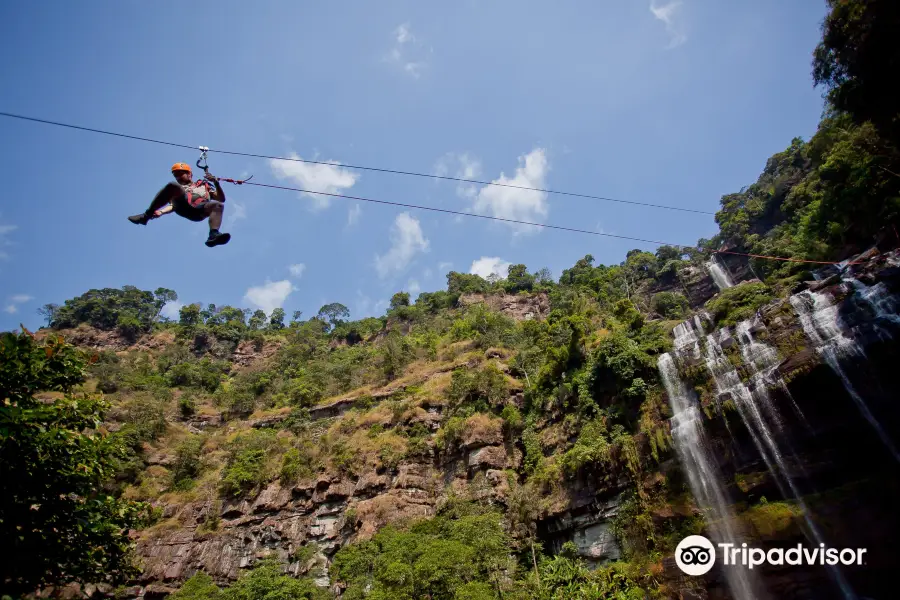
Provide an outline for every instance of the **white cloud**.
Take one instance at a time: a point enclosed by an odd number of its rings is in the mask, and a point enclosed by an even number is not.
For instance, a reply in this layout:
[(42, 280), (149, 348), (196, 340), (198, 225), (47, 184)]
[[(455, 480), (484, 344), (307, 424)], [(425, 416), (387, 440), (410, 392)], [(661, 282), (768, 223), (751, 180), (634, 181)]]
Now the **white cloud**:
[(383, 278), (393, 273), (400, 273), (407, 267), (416, 255), (421, 252), (428, 252), (429, 242), (424, 236), (419, 221), (406, 212), (397, 215), (390, 234), (391, 248), (383, 255), (377, 255), (375, 259), (375, 266), (379, 276)]
[[(328, 164), (315, 164), (274, 159), (270, 159), (269, 163), (273, 173), (280, 180), (287, 179), (311, 191), (339, 194), (353, 186), (356, 182), (359, 175), (341, 167), (338, 161), (322, 161)], [(312, 210), (321, 210), (330, 206), (332, 199), (327, 196), (305, 193), (312, 201)], [(301, 158), (295, 153), (291, 153), (288, 158), (295, 159)]]
[[(446, 154), (437, 161), (434, 168), (435, 175), (442, 177), (450, 176), (460, 179), (477, 179), (481, 176), (482, 170), (482, 166), (480, 162), (477, 158), (471, 156), (467, 153), (458, 154), (450, 152)], [(459, 196), (464, 198), (471, 199), (477, 195), (478, 191), (476, 184), (471, 184), (463, 182), (458, 182), (456, 191)]]
[(403, 23), (397, 27), (394, 33), (396, 38), (397, 43), (401, 45), (415, 40), (415, 36), (411, 32), (409, 23)]
[(169, 319), (176, 320), (180, 318), (180, 310), (185, 306), (183, 303), (175, 301), (167, 303), (162, 309), (160, 314), (165, 317)]
[(227, 202), (226, 218), (225, 219), (227, 225), (231, 227), (234, 223), (247, 217), (246, 205), (231, 200)]
[(361, 215), (361, 208), (359, 204), (356, 204), (348, 210), (347, 227), (351, 227), (358, 223), (359, 219)]
[(9, 303), (3, 310), (10, 314), (15, 314), (18, 310), (18, 305), (26, 303), (34, 299), (31, 295), (25, 294), (17, 294), (9, 297)]
[[(513, 177), (508, 177), (503, 173), (491, 183), (516, 186), (515, 188), (492, 185), (483, 187), (477, 192), (472, 205), (473, 211), (482, 214), (486, 213), (499, 218), (541, 223), (548, 213), (547, 193), (530, 189), (517, 189), (521, 188), (544, 188), (549, 167), (545, 149), (537, 148), (525, 155), (519, 157), (519, 164)], [(541, 228), (526, 225), (508, 224), (517, 233), (534, 233)]]
[(408, 282), (407, 287), (412, 300), (414, 300), (418, 296), (421, 291), (421, 286), (417, 280), (410, 279)]
[(427, 67), (427, 63), (422, 59), (423, 51), (421, 41), (413, 34), (409, 23), (403, 23), (393, 31), (394, 45), (388, 54), (386, 60), (400, 66), (404, 72), (417, 79), (421, 76), (423, 70)]
[(296, 263), (298, 264), (293, 264), (288, 266), (288, 270), (293, 277), (297, 278), (301, 278), (306, 268), (305, 264), (301, 263)]
[(498, 257), (482, 257), (472, 262), (470, 273), (477, 275), (485, 279), (492, 275), (495, 275), (502, 279), (506, 278), (508, 274), (508, 268), (512, 263), (505, 261)]
[(429, 279), (433, 276), (433, 272), (431, 268), (426, 268), (423, 272), (423, 279)]
[(439, 272), (443, 273), (443, 272), (452, 268), (453, 264), (452, 262), (440, 262), (437, 268)]
[[(18, 229), (18, 225), (0, 224), (0, 246), (10, 246), (14, 244), (7, 238), (8, 234)], [(9, 259), (9, 255), (7, 252), (0, 250), (0, 260), (5, 260)]]
[(687, 41), (687, 36), (684, 29), (683, 19), (681, 17), (681, 10), (682, 4), (681, 0), (672, 0), (666, 4), (662, 5), (657, 5), (656, 0), (651, 0), (650, 9), (655, 18), (663, 22), (667, 31), (671, 37), (670, 42), (667, 48), (671, 49), (681, 45)]
[(295, 289), (289, 280), (285, 280), (273, 282), (267, 280), (263, 285), (249, 288), (243, 299), (258, 308), (269, 314), (276, 308), (282, 307), (286, 299)]

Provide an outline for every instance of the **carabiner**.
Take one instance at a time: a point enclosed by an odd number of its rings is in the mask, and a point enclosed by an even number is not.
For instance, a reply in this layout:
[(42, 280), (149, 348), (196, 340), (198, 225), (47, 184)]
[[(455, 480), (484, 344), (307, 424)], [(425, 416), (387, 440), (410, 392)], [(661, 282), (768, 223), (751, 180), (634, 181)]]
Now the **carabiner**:
[(206, 173), (208, 172), (207, 155), (209, 148), (203, 146), (199, 146), (199, 150), (201, 151), (201, 157), (196, 161), (196, 166), (201, 169)]

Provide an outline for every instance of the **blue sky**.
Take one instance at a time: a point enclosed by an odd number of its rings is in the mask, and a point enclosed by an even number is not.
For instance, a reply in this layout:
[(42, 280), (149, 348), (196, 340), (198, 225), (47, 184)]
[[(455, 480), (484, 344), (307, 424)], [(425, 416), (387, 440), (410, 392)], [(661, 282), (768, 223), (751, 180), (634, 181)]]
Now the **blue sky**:
[[(714, 211), (721, 196), (754, 182), (769, 155), (785, 148), (793, 136), (811, 136), (822, 112), (821, 94), (811, 86), (810, 61), (825, 11), (824, 1), (623, 0), (555, 2), (465, 0), (449, 4), (403, 1), (361, 2), (64, 2), (0, 4), (0, 110), (211, 148), (455, 175)], [(619, 263), (630, 248), (653, 245), (549, 230), (533, 231), (485, 221), (259, 188), (227, 186), (226, 230), (234, 235), (229, 245), (208, 250), (203, 244), (208, 228), (171, 215), (141, 228), (124, 219), (142, 210), (169, 177), (170, 164), (198, 158), (190, 151), (0, 118), (0, 155), (6, 176), (0, 207), (0, 330), (41, 324), (35, 309), (101, 287), (173, 288), (183, 301), (298, 310), (311, 317), (325, 302), (344, 302), (355, 317), (382, 313), (393, 292), (443, 289), (447, 270), (487, 272), (507, 262), (550, 268), (556, 276), (587, 253), (603, 263)], [(228, 178), (253, 173), (256, 181), (489, 214), (686, 244), (716, 233), (711, 216), (345, 169), (212, 154), (211, 172)]]

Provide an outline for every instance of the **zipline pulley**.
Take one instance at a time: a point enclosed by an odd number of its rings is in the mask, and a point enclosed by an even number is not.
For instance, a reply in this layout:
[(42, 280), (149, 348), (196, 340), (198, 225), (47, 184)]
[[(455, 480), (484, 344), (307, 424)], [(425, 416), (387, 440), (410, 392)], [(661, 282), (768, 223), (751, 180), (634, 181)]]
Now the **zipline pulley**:
[[(201, 153), (200, 158), (196, 161), (196, 166), (204, 171), (205, 174), (208, 174), (208, 170), (209, 168), (207, 159), (209, 148), (204, 146), (198, 146)], [(218, 180), (238, 185), (250, 180), (254, 176), (250, 175), (247, 179), (241, 180), (237, 180), (229, 178), (217, 177)]]
[(199, 146), (199, 150), (201, 151), (201, 157), (196, 161), (196, 166), (201, 169), (206, 173), (208, 173), (207, 154), (210, 148), (203, 146)]

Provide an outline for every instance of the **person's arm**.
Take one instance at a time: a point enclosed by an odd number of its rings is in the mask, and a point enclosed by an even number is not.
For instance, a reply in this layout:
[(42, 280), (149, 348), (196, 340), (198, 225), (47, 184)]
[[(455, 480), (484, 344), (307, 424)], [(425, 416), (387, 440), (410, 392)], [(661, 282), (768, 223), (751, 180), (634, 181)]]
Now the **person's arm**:
[(205, 178), (213, 182), (216, 190), (216, 200), (221, 202), (225, 202), (225, 196), (224, 191), (219, 182), (218, 178), (211, 174), (207, 172)]

